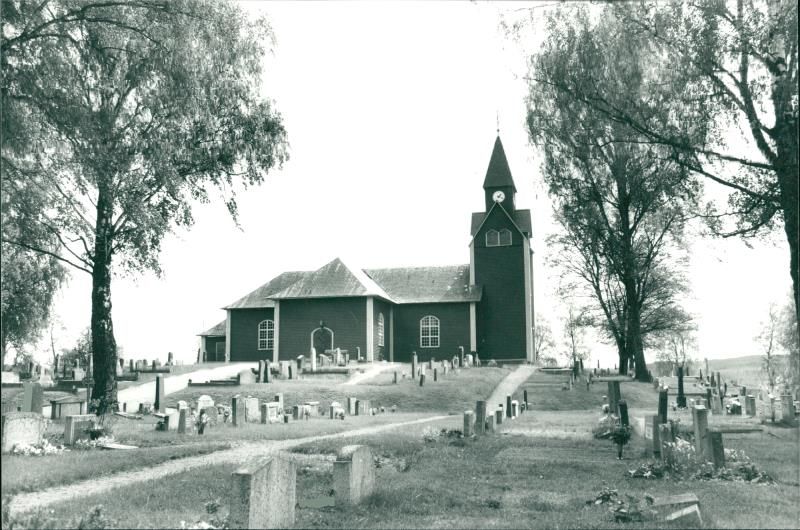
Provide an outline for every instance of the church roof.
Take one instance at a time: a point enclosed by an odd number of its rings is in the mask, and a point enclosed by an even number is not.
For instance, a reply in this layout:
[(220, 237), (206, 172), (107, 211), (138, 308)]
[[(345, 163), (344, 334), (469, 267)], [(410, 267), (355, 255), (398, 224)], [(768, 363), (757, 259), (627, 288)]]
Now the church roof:
[(456, 302), (475, 302), (481, 300), (482, 286), (470, 285), (469, 276), (469, 265), (454, 265), (452, 266), (368, 269), (364, 271), (387, 292), (396, 303), (433, 303)]
[(223, 320), (207, 330), (199, 334), (199, 336), (226, 336), (226, 320)]
[[(509, 213), (513, 220), (522, 232), (524, 232), (528, 237), (532, 237), (532, 226), (530, 210), (528, 208), (523, 210), (516, 210), (513, 212)], [(485, 218), (489, 214), (486, 212), (472, 212), (471, 227), (470, 233), (472, 238), (476, 235)]]
[(487, 171), (483, 185), (483, 189), (498, 187), (512, 187), (515, 192), (516, 189), (509, 166), (499, 135), (498, 135), (495, 142)]
[(279, 292), (274, 293), (271, 297), (275, 299), (310, 298), (344, 297), (363, 296), (376, 296), (390, 301), (394, 301), (377, 283), (360, 269), (348, 266), (339, 257), (315, 271), (304, 274), (300, 279)]
[(270, 308), (275, 306), (273, 295), (285, 289), (311, 272), (299, 271), (290, 271), (281, 274), (271, 280), (238, 300), (225, 307), (224, 309)]

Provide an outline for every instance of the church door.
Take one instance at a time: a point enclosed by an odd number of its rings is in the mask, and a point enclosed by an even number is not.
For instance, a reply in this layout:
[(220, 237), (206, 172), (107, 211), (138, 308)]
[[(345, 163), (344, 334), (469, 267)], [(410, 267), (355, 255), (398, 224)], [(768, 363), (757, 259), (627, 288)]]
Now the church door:
[(323, 354), (327, 350), (333, 349), (333, 345), (334, 333), (328, 328), (317, 328), (312, 333), (311, 347), (315, 348), (317, 354)]

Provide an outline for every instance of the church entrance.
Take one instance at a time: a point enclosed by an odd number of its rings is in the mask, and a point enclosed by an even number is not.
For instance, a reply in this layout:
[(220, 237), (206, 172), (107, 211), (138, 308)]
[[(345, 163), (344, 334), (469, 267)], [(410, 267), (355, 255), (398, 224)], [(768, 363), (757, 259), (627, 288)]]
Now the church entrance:
[(318, 354), (322, 354), (327, 350), (333, 349), (334, 339), (334, 332), (329, 328), (324, 327), (320, 328), (316, 328), (311, 335), (311, 347), (315, 349)]

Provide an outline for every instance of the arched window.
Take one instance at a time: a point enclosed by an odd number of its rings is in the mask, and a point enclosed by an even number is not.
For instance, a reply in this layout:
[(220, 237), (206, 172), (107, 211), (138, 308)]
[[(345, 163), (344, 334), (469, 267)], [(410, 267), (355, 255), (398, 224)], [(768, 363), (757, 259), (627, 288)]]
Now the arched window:
[(420, 347), (425, 348), (438, 348), (440, 343), (440, 323), (437, 317), (431, 315), (423, 317), (420, 321)]
[(258, 326), (258, 350), (274, 350), (274, 321), (268, 319), (260, 322)]
[(378, 325), (377, 332), (378, 346), (383, 348), (384, 344), (384, 317), (382, 313), (379, 313), (378, 318)]
[(499, 243), (498, 241), (499, 246), (510, 246), (512, 243), (512, 234), (510, 230), (504, 228), (500, 230), (499, 235)]
[(499, 232), (493, 229), (491, 229), (486, 232), (486, 246), (488, 247), (499, 246)]

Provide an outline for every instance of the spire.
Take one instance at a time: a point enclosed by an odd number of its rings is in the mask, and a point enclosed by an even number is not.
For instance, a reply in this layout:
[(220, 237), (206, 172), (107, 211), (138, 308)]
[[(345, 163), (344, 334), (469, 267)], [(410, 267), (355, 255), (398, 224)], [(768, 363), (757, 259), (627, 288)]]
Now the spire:
[(500, 138), (498, 133), (495, 143), (483, 185), (483, 189), (502, 187), (511, 187), (516, 193), (516, 190), (508, 163)]

